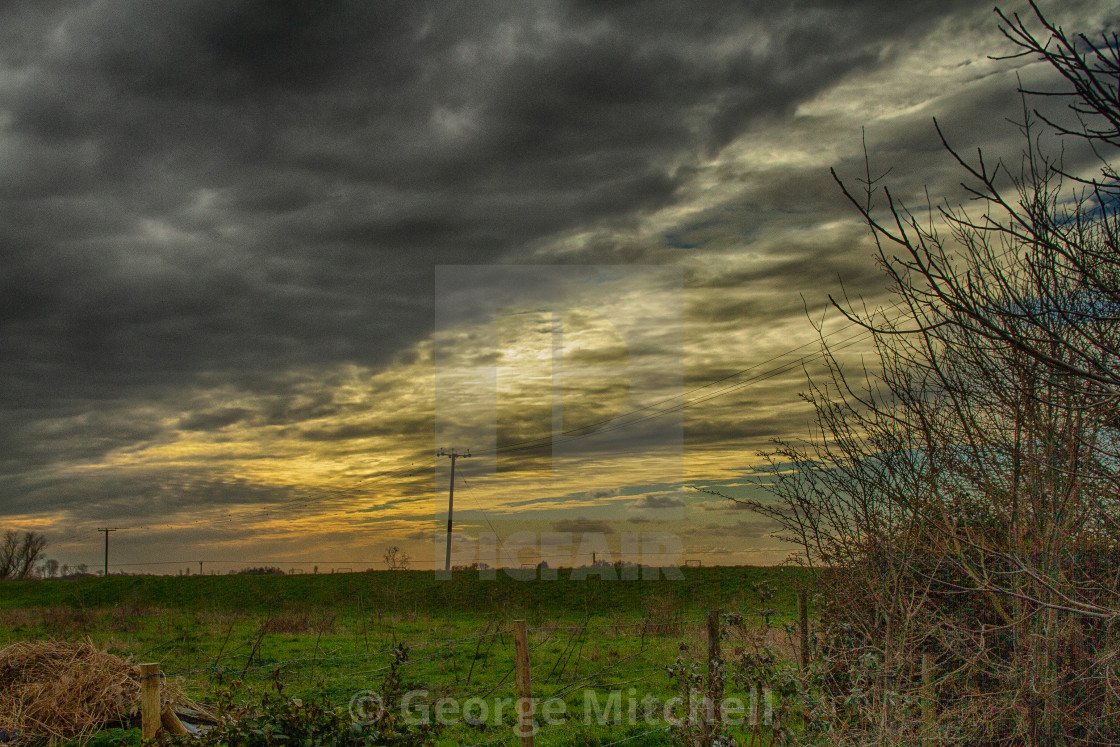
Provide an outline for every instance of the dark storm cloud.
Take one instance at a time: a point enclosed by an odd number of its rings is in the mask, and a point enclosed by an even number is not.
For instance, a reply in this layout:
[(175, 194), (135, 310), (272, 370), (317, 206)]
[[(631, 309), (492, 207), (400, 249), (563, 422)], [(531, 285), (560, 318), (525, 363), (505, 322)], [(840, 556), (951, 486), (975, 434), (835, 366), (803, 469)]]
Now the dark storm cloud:
[(54, 382), (81, 374), (92, 391), (119, 390), (118, 374), (175, 376), (230, 366), (260, 370), (290, 363), (359, 358), (376, 363), (429, 329), (431, 268), (436, 262), (490, 262), (553, 232), (665, 203), (679, 183), (673, 169), (726, 142), (756, 118), (779, 116), (845, 71), (874, 59), (879, 34), (900, 32), (925, 11), (876, 9), (870, 29), (860, 6), (806, 8), (795, 18), (770, 4), (720, 7), (644, 6), (421, 6), (413, 4), (262, 2), (124, 3), (55, 5), (51, 10), (6, 10), (7, 28), (23, 28), (23, 40), (4, 56), (22, 82), (6, 88), (0, 103), (9, 118), (4, 133), (26, 163), (4, 175), (5, 263), (4, 337), (8, 376), (18, 376), (34, 363)]
[[(213, 475), (203, 467), (178, 468), (162, 465), (157, 468), (142, 468), (104, 473), (45, 475), (11, 478), (1, 483), (8, 497), (4, 507), (13, 514), (38, 511), (53, 511), (65, 514), (68, 528), (88, 522), (113, 521), (119, 524), (137, 525), (147, 517), (156, 517), (163, 521), (193, 521), (199, 514), (221, 508), (256, 507), (293, 501), (308, 494), (290, 487), (265, 485), (241, 478)], [(74, 493), (83, 496), (81, 501), (73, 500)], [(264, 518), (264, 513), (252, 515), (258, 519)]]
[[(99, 409), (92, 407), (76, 415), (58, 416), (33, 411), (29, 414), (14, 410), (6, 419), (0, 431), (0, 476), (19, 482), (22, 474), (72, 463), (95, 462), (114, 452), (169, 440), (173, 436), (161, 422), (157, 414), (144, 409)], [(8, 491), (5, 495), (15, 498), (18, 491)]]
[[(305, 424), (355, 411), (330, 393), (329, 369), (344, 362), (384, 368), (432, 333), (434, 266), (444, 264), (676, 261), (713, 221), (726, 221), (742, 246), (771, 229), (838, 214), (843, 206), (819, 169), (792, 169), (759, 177), (734, 206), (720, 205), (657, 243), (609, 236), (661, 207), (673, 206), (705, 160), (754, 127), (787, 119), (805, 102), (851, 73), (885, 65), (953, 13), (987, 22), (988, 7), (975, 2), (625, 3), (484, 4), (257, 1), (8, 3), (0, 6), (0, 439), (4, 469), (18, 493), (23, 470), (87, 460), (184, 433), (216, 433), (243, 425), (288, 427), (288, 435), (321, 443), (386, 434), (394, 428), (381, 423)], [(695, 287), (717, 290), (739, 280), (772, 291), (795, 279), (871, 281), (837, 242), (826, 247), (772, 246), (772, 263), (696, 279)], [(776, 318), (796, 304), (758, 306), (748, 298), (721, 298), (697, 307), (697, 320), (712, 324)], [(89, 496), (91, 506), (124, 487), (115, 477), (91, 491), (92, 476), (70, 486), (57, 484), (47, 505), (20, 499), (20, 511)], [(577, 231), (590, 234), (581, 253), (550, 255), (549, 241)], [(196, 396), (203, 389), (254, 396), (252, 408)], [(183, 490), (204, 504), (221, 496), (221, 481)], [(196, 478), (172, 471), (136, 483), (144, 489)], [(617, 443), (641, 448), (641, 435), (619, 434)], [(528, 422), (511, 439), (539, 432)], [(414, 415), (403, 426), (431, 429)], [(252, 489), (233, 485), (230, 500)], [(45, 495), (38, 482), (23, 495)]]

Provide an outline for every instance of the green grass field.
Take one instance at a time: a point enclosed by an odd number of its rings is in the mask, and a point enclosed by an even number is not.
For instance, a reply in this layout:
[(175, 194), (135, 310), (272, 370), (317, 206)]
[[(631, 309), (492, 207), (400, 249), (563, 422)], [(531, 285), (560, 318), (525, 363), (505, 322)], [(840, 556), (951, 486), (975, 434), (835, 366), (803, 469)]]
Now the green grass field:
[[(477, 572), (460, 572), (446, 582), (420, 571), (281, 576), (116, 577), (5, 583), (0, 588), (0, 644), (26, 639), (87, 637), (134, 662), (156, 661), (194, 697), (211, 701), (219, 689), (232, 690), (234, 699), (251, 700), (254, 695), (281, 686), (285, 695), (322, 698), (344, 709), (358, 691), (379, 689), (400, 643), (408, 648), (408, 658), (399, 668), (405, 690), (425, 692), (412, 701), (416, 710), (433, 706), (439, 698), (475, 699), (474, 726), (458, 712), (441, 736), (439, 744), (515, 744), (512, 707), (498, 719), (493, 712), (501, 699), (514, 697), (512, 620), (525, 619), (528, 625), (534, 697), (564, 701), (564, 713), (537, 735), (537, 745), (602, 745), (632, 737), (627, 745), (669, 745), (665, 731), (637, 736), (662, 724), (628, 723), (626, 704), (652, 694), (663, 701), (676, 694), (665, 670), (681, 656), (701, 663), (706, 655), (706, 617), (713, 608), (753, 618), (770, 608), (776, 636), (794, 618), (796, 589), (811, 580), (809, 571), (792, 568), (717, 567), (684, 569), (685, 580), (572, 580), (561, 570), (559, 580), (519, 581), (499, 573), (494, 581), (481, 579)], [(622, 725), (584, 725), (585, 708), (607, 708), (612, 691), (622, 696)], [(762, 603), (757, 585), (771, 587), (773, 597)]]

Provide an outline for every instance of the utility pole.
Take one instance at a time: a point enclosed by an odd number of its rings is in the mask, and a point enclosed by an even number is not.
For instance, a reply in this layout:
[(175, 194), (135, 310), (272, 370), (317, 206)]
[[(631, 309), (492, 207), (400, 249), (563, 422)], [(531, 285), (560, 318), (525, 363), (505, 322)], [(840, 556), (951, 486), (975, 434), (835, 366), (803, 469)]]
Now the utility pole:
[(471, 456), (469, 449), (464, 453), (458, 453), (453, 447), (449, 452), (442, 449), (438, 452), (437, 456), (447, 456), (451, 461), (451, 467), (449, 495), (446, 546), (445, 571), (451, 571), (451, 544), (453, 520), (453, 502), (455, 475), (456, 459)]
[(205, 561), (200, 560), (199, 563), (199, 576), (203, 575), (203, 562)]
[(109, 573), (108, 571), (109, 533), (113, 531), (117, 531), (117, 528), (98, 528), (96, 531), (103, 532), (105, 537), (104, 550), (104, 569), (103, 576), (108, 577)]

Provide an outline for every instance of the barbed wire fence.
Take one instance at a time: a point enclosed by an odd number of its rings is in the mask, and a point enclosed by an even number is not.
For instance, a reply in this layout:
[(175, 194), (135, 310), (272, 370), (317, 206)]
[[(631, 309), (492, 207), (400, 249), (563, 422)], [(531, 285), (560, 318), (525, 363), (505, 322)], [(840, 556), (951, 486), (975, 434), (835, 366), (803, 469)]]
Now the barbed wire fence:
[[(664, 721), (666, 697), (675, 691), (669, 669), (681, 653), (702, 660), (705, 649), (712, 656), (712, 615), (706, 619), (677, 614), (628, 622), (590, 618), (524, 627), (530, 644), (524, 664), (531, 673), (532, 697), (538, 708), (533, 728), (536, 746), (570, 744), (574, 734), (594, 727), (600, 746), (660, 744), (675, 725)], [(165, 677), (221, 682), (314, 681), (316, 672), (331, 683), (332, 708), (351, 708), (356, 693), (377, 691), (381, 677), (394, 668), (411, 687), (410, 713), (434, 714), (441, 703), (456, 703), (453, 722), (462, 726), (461, 743), (482, 747), (489, 745), (522, 744), (517, 721), (517, 666), (511, 621), (488, 619), (479, 633), (453, 637), (402, 636), (361, 651), (320, 650), (317, 642), (315, 654), (270, 659), (262, 652), (263, 626), (231, 649), (224, 645), (211, 664), (166, 670)], [(541, 718), (543, 703), (565, 703), (557, 717)], [(634, 706), (642, 693), (660, 708), (652, 721), (648, 705)], [(406, 704), (394, 703), (387, 705), (404, 710)], [(505, 703), (506, 713), (494, 713)], [(477, 741), (465, 741), (477, 733)]]

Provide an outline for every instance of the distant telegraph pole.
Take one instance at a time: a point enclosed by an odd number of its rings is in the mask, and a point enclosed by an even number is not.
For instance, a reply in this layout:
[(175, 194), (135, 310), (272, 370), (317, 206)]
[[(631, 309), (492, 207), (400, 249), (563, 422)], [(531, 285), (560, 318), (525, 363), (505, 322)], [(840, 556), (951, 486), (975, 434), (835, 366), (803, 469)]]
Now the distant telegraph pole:
[(108, 563), (109, 533), (113, 531), (117, 531), (117, 528), (98, 528), (97, 531), (104, 533), (105, 540), (104, 545), (104, 570), (103, 574), (105, 578), (109, 575), (108, 570), (109, 566)]
[(469, 449), (464, 453), (459, 453), (454, 449), (447, 451), (441, 449), (436, 456), (447, 456), (451, 461), (451, 468), (449, 494), (446, 546), (445, 568), (446, 572), (451, 570), (451, 548), (453, 517), (453, 502), (456, 459), (471, 456)]

